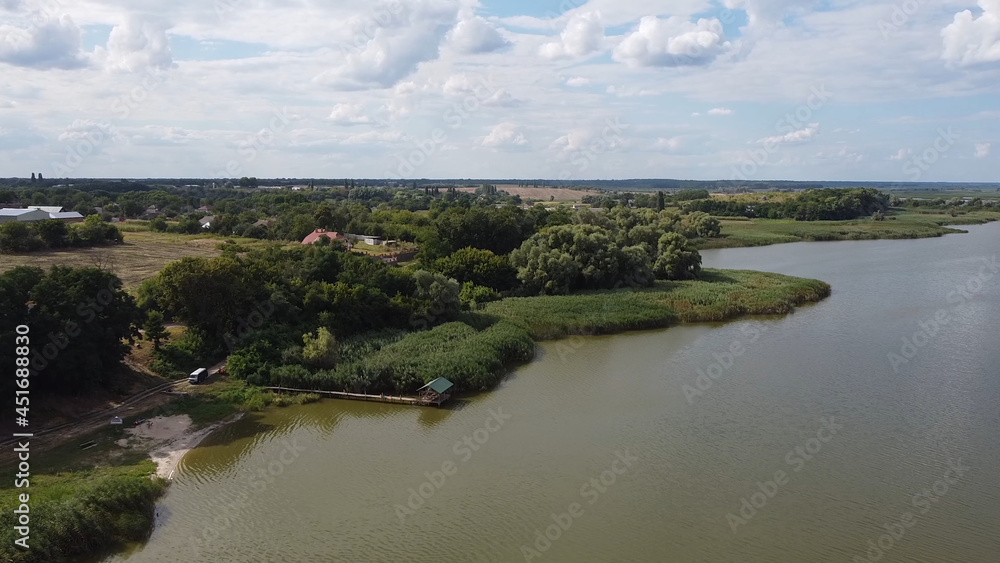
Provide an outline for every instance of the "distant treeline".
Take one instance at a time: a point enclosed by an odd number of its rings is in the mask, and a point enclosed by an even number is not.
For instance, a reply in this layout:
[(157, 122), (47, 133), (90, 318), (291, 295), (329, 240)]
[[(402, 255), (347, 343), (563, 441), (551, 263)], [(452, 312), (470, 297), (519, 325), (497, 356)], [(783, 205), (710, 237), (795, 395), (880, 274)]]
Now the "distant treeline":
[(61, 220), (49, 220), (34, 222), (23, 222), (13, 221), (0, 224), (0, 253), (31, 252), (74, 247), (88, 247), (121, 243), (124, 237), (117, 227), (103, 221), (97, 215), (90, 215), (81, 226), (72, 226)]
[(853, 188), (851, 189), (830, 189), (808, 190), (782, 201), (759, 201), (751, 202), (728, 199), (706, 199), (693, 201), (684, 205), (684, 210), (688, 212), (700, 211), (716, 216), (742, 216), (751, 218), (792, 219), (803, 221), (832, 220), (848, 220), (871, 216), (877, 212), (884, 213), (888, 211), (890, 206), (890, 196), (872, 188)]

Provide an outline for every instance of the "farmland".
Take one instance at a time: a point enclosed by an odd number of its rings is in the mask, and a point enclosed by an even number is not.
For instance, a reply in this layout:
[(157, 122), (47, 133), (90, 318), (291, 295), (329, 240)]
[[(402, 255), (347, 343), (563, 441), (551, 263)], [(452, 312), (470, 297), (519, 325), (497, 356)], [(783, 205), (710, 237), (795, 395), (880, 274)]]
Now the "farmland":
[[(569, 202), (579, 202), (585, 195), (600, 195), (601, 192), (593, 190), (577, 190), (565, 188), (527, 187), (519, 187), (515, 185), (503, 185), (497, 184), (497, 189), (522, 198), (543, 201), (550, 201)], [(456, 188), (461, 192), (474, 193), (477, 188)]]
[(4, 255), (0, 268), (0, 274), (19, 266), (36, 266), (46, 269), (56, 265), (80, 267), (97, 266), (113, 271), (121, 278), (126, 288), (136, 287), (144, 280), (155, 275), (168, 263), (190, 256), (211, 258), (222, 255), (217, 245), (228, 239), (211, 235), (186, 235), (145, 232), (133, 232), (125, 231), (123, 244), (119, 245), (81, 249)]

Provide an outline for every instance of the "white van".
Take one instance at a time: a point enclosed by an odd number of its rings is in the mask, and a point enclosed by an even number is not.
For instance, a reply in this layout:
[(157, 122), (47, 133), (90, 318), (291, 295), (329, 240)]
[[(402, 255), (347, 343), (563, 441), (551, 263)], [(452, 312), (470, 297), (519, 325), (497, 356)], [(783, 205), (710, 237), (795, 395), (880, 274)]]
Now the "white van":
[(199, 368), (191, 373), (189, 376), (189, 384), (196, 384), (200, 383), (205, 380), (208, 376), (208, 372), (207, 368)]

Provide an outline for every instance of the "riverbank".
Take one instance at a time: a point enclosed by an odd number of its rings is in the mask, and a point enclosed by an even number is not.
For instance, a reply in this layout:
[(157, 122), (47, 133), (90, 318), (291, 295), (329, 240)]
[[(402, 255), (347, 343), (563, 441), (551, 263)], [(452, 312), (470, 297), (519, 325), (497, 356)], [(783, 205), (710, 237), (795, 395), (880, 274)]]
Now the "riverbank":
[(1000, 220), (1000, 212), (981, 210), (965, 212), (952, 216), (949, 211), (937, 210), (909, 211), (891, 213), (883, 222), (865, 219), (847, 221), (802, 221), (788, 220), (719, 218), (722, 228), (720, 237), (695, 241), (696, 247), (701, 250), (708, 249), (763, 246), (795, 242), (848, 240), (907, 239), (939, 237), (948, 234), (966, 232), (950, 227), (957, 225), (975, 225)]
[[(463, 313), (459, 321), (360, 347), (350, 375), (387, 385), (404, 385), (410, 391), (429, 377), (444, 374), (469, 390), (490, 389), (514, 366), (532, 360), (535, 342), (579, 334), (604, 334), (665, 327), (684, 322), (718, 322), (746, 315), (784, 314), (805, 303), (818, 301), (830, 295), (830, 286), (824, 282), (761, 272), (704, 269), (701, 280), (659, 283), (649, 287), (588, 292), (567, 296), (545, 296), (506, 299), (489, 305), (481, 311)], [(129, 541), (144, 541), (152, 527), (152, 515), (156, 500), (166, 489), (167, 480), (185, 454), (220, 426), (247, 412), (270, 406), (313, 401), (318, 396), (281, 397), (241, 382), (223, 379), (190, 388), (190, 394), (136, 417), (148, 420), (148, 426), (106, 428), (75, 441), (95, 444), (81, 451), (80, 443), (66, 444), (45, 453), (33, 470), (39, 475), (33, 483), (33, 512), (59, 515), (34, 529), (34, 545), (44, 546), (30, 551), (12, 551), (12, 491), (3, 488), (0, 517), (3, 560), (23, 563), (68, 561), (110, 549)], [(102, 518), (101, 542), (74, 544), (76, 521), (87, 522)], [(327, 378), (288, 386), (317, 389), (342, 383)], [(91, 487), (101, 495), (100, 510), (92, 509)]]
[[(150, 450), (150, 458), (156, 465), (156, 477), (170, 480), (182, 458), (213, 432), (223, 426), (240, 419), (244, 413), (238, 413), (223, 420), (199, 429), (195, 428), (191, 417), (185, 414), (155, 417), (127, 431), (133, 438), (145, 443), (145, 447)], [(129, 439), (124, 438), (117, 443), (124, 447), (128, 446)]]

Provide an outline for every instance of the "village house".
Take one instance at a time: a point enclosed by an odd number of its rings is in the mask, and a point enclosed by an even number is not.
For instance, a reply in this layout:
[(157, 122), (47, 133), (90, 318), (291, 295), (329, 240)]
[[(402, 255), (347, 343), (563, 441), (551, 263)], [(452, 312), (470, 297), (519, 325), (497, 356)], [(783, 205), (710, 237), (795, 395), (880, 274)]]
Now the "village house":
[(303, 239), (302, 244), (314, 244), (323, 238), (327, 238), (331, 240), (342, 240), (346, 241), (348, 237), (341, 233), (328, 231), (325, 229), (317, 229)]

